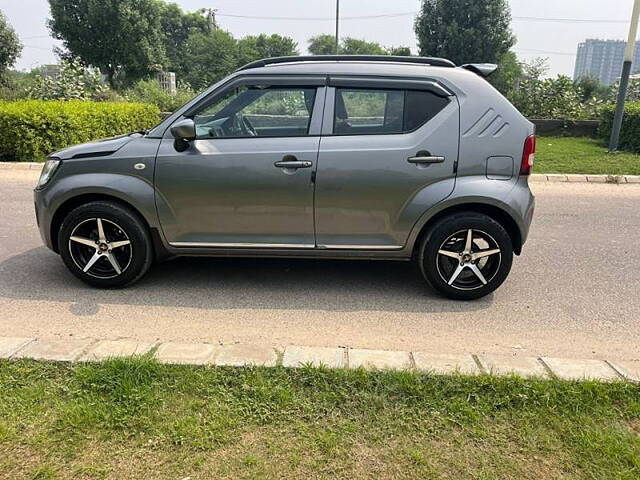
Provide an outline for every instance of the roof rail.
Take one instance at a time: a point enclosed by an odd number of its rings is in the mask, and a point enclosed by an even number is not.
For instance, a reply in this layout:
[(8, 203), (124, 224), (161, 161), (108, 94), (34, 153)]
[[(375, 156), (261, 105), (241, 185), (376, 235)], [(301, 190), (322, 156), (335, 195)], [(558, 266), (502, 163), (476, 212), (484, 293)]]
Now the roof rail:
[(453, 62), (447, 59), (434, 57), (406, 56), (382, 55), (308, 55), (306, 56), (297, 56), (275, 57), (263, 59), (251, 62), (238, 69), (238, 71), (254, 68), (263, 67), (267, 65), (300, 62), (325, 61), (361, 61), (365, 62), (372, 61), (419, 64), (432, 66), (447, 67), (452, 68), (456, 66)]

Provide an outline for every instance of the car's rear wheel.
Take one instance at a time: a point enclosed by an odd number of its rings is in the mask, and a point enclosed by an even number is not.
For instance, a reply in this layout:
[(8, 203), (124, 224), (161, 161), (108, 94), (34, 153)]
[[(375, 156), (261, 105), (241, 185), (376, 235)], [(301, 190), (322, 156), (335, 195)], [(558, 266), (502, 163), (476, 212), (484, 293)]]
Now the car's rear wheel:
[(467, 212), (454, 214), (441, 220), (431, 228), (421, 244), (419, 260), (422, 274), (432, 287), (449, 298), (469, 300), (482, 297), (496, 290), (506, 279), (511, 269), (513, 258), (513, 247), (510, 237), (502, 225), (488, 216), (480, 213)]
[(70, 212), (64, 220), (59, 231), (58, 240), (59, 251), (64, 262), (74, 275), (91, 285), (104, 288), (114, 288), (126, 286), (138, 280), (150, 267), (153, 257), (151, 240), (145, 225), (136, 213), (118, 203), (105, 201), (95, 201), (78, 207)]

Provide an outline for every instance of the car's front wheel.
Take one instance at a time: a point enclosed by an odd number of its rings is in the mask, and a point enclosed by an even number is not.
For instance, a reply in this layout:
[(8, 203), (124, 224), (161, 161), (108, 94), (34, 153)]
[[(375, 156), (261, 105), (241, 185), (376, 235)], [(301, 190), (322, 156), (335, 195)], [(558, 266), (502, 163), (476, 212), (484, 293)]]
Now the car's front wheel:
[(91, 285), (104, 288), (113, 288), (126, 286), (138, 280), (148, 269), (152, 263), (153, 255), (151, 240), (145, 225), (136, 213), (118, 203), (105, 201), (97, 201), (82, 205), (70, 212), (64, 220), (59, 231), (58, 240), (59, 251), (64, 262), (74, 275)]
[(511, 269), (513, 258), (513, 247), (510, 237), (502, 225), (487, 215), (471, 212), (462, 212), (444, 218), (432, 227), (421, 243), (419, 261), (423, 275), (430, 285), (449, 298), (468, 300), (480, 298), (496, 290), (506, 279)]

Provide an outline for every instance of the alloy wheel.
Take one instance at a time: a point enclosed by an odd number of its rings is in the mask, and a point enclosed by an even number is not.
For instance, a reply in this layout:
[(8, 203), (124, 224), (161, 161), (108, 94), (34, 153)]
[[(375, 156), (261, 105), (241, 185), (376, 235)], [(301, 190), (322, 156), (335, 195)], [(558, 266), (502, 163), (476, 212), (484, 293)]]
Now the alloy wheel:
[(102, 218), (92, 218), (80, 222), (72, 231), (68, 244), (70, 254), (73, 261), (79, 269), (86, 274), (99, 279), (109, 279), (119, 276), (129, 267), (132, 257), (131, 241), (123, 229), (113, 221)]
[(439, 248), (436, 258), (437, 271), (444, 282), (454, 288), (462, 290), (473, 290), (481, 288), (491, 282), (499, 270), (501, 261), (501, 251), (497, 242), (489, 234), (477, 229), (466, 229), (458, 231), (446, 239)]

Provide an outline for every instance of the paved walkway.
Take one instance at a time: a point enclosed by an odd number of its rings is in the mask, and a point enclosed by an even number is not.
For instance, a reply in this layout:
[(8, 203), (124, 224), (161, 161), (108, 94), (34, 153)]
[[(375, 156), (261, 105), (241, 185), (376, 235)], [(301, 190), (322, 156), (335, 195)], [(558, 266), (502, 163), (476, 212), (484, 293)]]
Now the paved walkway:
[(237, 344), (224, 345), (204, 343), (184, 343), (170, 342), (155, 344), (132, 339), (102, 340), (83, 338), (40, 339), (20, 337), (0, 337), (0, 357), (9, 359), (30, 358), (39, 360), (72, 362), (97, 361), (113, 358), (152, 353), (158, 361), (171, 364), (230, 366), (258, 365), (270, 367), (281, 366), (293, 368), (308, 365), (319, 367), (412, 370), (442, 374), (458, 373), (471, 375), (480, 374), (508, 375), (515, 374), (524, 377), (539, 377), (572, 380), (590, 379), (607, 381), (626, 380), (640, 383), (640, 361), (614, 361), (594, 359), (568, 359), (549, 357), (540, 357), (462, 354), (441, 354), (420, 352), (300, 346), (287, 346), (281, 349), (255, 345)]

